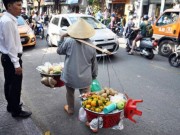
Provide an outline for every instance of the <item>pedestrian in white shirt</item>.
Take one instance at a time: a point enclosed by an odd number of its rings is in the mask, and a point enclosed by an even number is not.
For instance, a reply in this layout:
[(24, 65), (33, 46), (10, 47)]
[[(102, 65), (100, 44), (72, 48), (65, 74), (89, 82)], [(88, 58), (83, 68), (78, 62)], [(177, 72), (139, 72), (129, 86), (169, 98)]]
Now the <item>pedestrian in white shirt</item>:
[(5, 97), (7, 101), (7, 111), (11, 113), (13, 118), (14, 117), (26, 118), (28, 117), (33, 113), (26, 111), (22, 111), (22, 104), (20, 104), (21, 93), (22, 81), (23, 74), (22, 65), (22, 60), (21, 58), (23, 50), (22, 51), (22, 46), (19, 33), (18, 31), (17, 22), (17, 18), (21, 13), (22, 4), (22, 0), (3, 0), (4, 5), (7, 11), (3, 13), (3, 15), (0, 20), (0, 50), (2, 54), (1, 58), (1, 62), (4, 70), (4, 79), (5, 77), (4, 89)]

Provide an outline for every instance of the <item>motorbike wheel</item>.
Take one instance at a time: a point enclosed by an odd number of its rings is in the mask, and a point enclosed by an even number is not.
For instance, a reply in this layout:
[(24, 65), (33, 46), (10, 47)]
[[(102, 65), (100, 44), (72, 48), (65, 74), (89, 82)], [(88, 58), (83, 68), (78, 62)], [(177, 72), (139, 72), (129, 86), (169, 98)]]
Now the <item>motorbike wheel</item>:
[(43, 39), (44, 39), (44, 29), (42, 29), (39, 34), (40, 38)]
[(153, 59), (154, 57), (154, 55), (153, 50), (149, 50), (149, 55), (144, 57), (148, 58), (146, 59)]
[(172, 52), (174, 48), (174, 44), (175, 45), (173, 41), (169, 40), (165, 40), (161, 42), (160, 43), (158, 49), (158, 53), (163, 56), (168, 57)]
[(176, 55), (177, 54), (173, 53), (169, 56), (168, 61), (169, 59), (169, 64), (174, 67), (179, 67), (180, 65), (180, 56), (176, 57)]

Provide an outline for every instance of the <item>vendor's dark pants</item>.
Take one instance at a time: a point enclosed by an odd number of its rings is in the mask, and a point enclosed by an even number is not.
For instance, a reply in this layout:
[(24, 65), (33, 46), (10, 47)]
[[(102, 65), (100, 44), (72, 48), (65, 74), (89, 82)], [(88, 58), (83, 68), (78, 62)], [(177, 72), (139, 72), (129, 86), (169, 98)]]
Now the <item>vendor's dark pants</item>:
[[(66, 85), (66, 87), (67, 91), (66, 96), (68, 107), (68, 111), (71, 113), (75, 112), (74, 111), (74, 95), (75, 89), (70, 87)], [(81, 94), (85, 93), (90, 92), (90, 87), (82, 89), (79, 89), (80, 94)]]
[[(22, 79), (23, 75), (16, 75), (15, 73), (15, 69), (13, 64), (10, 59), (8, 55), (4, 54), (2, 54), (1, 58), (1, 62), (4, 69), (4, 75), (5, 79), (4, 88), (5, 97), (7, 101), (8, 105), (7, 106), (8, 111), (9, 109), (12, 113), (16, 113), (18, 114), (21, 110), (20, 101), (21, 91)], [(19, 61), (21, 68), (22, 66), (21, 54), (18, 55), (19, 59)]]

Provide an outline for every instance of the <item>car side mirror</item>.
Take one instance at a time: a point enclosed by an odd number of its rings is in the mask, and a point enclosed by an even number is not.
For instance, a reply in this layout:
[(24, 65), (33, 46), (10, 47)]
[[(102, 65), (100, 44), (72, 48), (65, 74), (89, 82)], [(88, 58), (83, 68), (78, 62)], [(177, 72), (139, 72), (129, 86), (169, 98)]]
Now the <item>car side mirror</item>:
[(67, 30), (68, 27), (67, 26), (63, 26), (61, 29), (64, 31), (68, 31)]

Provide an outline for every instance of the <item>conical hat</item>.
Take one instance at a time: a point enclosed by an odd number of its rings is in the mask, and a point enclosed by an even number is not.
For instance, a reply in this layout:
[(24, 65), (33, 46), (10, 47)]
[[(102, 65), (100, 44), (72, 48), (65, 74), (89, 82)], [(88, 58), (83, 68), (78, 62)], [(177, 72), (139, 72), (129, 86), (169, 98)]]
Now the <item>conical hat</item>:
[(95, 31), (93, 27), (83, 19), (81, 18), (79, 18), (78, 21), (73, 24), (69, 26), (67, 32), (70, 37), (81, 39), (86, 39), (91, 37), (95, 35)]

